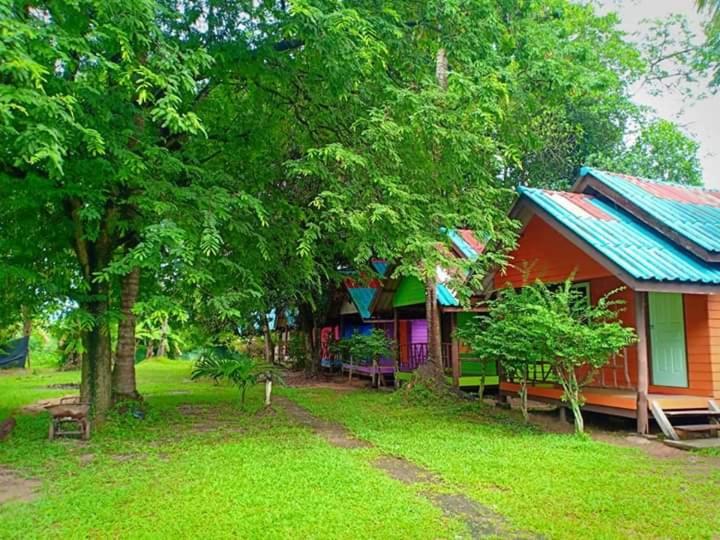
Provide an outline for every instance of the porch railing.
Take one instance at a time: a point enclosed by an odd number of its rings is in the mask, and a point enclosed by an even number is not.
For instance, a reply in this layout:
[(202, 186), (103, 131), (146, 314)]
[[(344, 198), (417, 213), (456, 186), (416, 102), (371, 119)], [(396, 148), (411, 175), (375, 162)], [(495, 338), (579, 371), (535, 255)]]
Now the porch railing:
[(398, 345), (398, 366), (401, 371), (412, 371), (427, 361), (428, 355), (428, 343), (408, 343)]
[[(611, 388), (634, 388), (630, 375), (628, 359), (628, 348), (613, 356), (602, 368), (598, 369), (592, 381), (588, 386), (594, 387)], [(557, 382), (557, 377), (553, 371), (550, 363), (546, 362), (538, 362), (528, 366), (527, 380), (530, 385), (553, 383)], [(505, 378), (511, 382), (519, 382), (521, 374), (505, 372)], [(576, 372), (579, 378), (583, 377), (587, 373), (587, 369), (580, 368)]]

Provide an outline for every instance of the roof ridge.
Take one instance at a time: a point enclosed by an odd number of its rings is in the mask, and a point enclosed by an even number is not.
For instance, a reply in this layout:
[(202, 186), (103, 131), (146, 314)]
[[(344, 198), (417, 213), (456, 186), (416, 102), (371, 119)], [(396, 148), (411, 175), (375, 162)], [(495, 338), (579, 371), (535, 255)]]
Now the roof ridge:
[(583, 166), (580, 170), (580, 177), (584, 176), (588, 174), (597, 173), (611, 175), (623, 179), (629, 178), (655, 185), (669, 186), (705, 192), (716, 194), (720, 194), (720, 189), (707, 187), (703, 185), (699, 186), (685, 184), (678, 182), (653, 179), (635, 175), (610, 171), (589, 166)]

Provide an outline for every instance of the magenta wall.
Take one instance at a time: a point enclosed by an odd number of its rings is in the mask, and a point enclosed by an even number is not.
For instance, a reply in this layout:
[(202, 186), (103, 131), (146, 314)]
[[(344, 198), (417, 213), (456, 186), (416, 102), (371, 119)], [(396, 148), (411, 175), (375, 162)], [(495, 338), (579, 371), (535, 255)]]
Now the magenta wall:
[(427, 326), (427, 321), (424, 319), (419, 319), (415, 320), (410, 320), (410, 343), (414, 344), (417, 343), (428, 343)]

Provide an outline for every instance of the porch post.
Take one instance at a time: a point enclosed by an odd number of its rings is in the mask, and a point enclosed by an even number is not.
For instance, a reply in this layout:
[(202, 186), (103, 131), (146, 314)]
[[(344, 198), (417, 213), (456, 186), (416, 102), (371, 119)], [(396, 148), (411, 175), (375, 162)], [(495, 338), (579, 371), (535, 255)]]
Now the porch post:
[(647, 293), (636, 291), (635, 294), (636, 326), (636, 330), (638, 338), (637, 349), (637, 366), (638, 370), (637, 377), (637, 432), (641, 434), (648, 433), (649, 428), (648, 411), (648, 394), (649, 380), (647, 334)]
[(459, 348), (459, 342), (455, 335), (455, 332), (457, 328), (457, 312), (450, 312), (450, 338), (451, 344), (449, 353), (450, 357), (452, 373), (453, 387), (458, 389), (459, 385), (460, 371)]
[(398, 376), (400, 361), (400, 354), (399, 331), (399, 318), (398, 313), (396, 308), (393, 308), (393, 332), (394, 354), (394, 367), (395, 371), (394, 376), (394, 384), (397, 389), (399, 387), (399, 383)]

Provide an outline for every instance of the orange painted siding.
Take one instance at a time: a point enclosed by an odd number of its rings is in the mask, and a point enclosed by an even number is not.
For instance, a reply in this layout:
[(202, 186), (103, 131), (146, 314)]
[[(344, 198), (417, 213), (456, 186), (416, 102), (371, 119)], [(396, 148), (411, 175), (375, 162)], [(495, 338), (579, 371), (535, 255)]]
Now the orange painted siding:
[(707, 297), (708, 312), (708, 320), (707, 347), (709, 351), (713, 388), (713, 397), (720, 399), (720, 295), (711, 295)]
[[(576, 282), (590, 282), (591, 301), (596, 302), (601, 296), (621, 287), (626, 287), (615, 297), (625, 302), (619, 317), (625, 325), (635, 327), (635, 311), (634, 292), (608, 270), (598, 263), (537, 216), (533, 216), (520, 237), (516, 248), (511, 254), (510, 265), (504, 274), (498, 273), (495, 277), (495, 287), (508, 286), (518, 287), (538, 279), (551, 283), (562, 281), (574, 273)], [(683, 295), (686, 321), (686, 337), (688, 368), (688, 388), (680, 388), (649, 385), (650, 393), (659, 394), (704, 396), (720, 398), (720, 295), (687, 295)], [(605, 384), (626, 383), (624, 369), (605, 367), (594, 382), (599, 385), (604, 378)], [(637, 346), (632, 346), (627, 351), (628, 373), (631, 387), (635, 387), (637, 382)], [(650, 359), (650, 377), (652, 383), (652, 353)]]
[(511, 253), (510, 264), (504, 273), (499, 272), (495, 278), (495, 286), (499, 288), (508, 284), (518, 287), (538, 279), (551, 283), (565, 281), (573, 272), (579, 282), (594, 278), (610, 276), (612, 274), (537, 216), (533, 216), (520, 236), (516, 249)]

